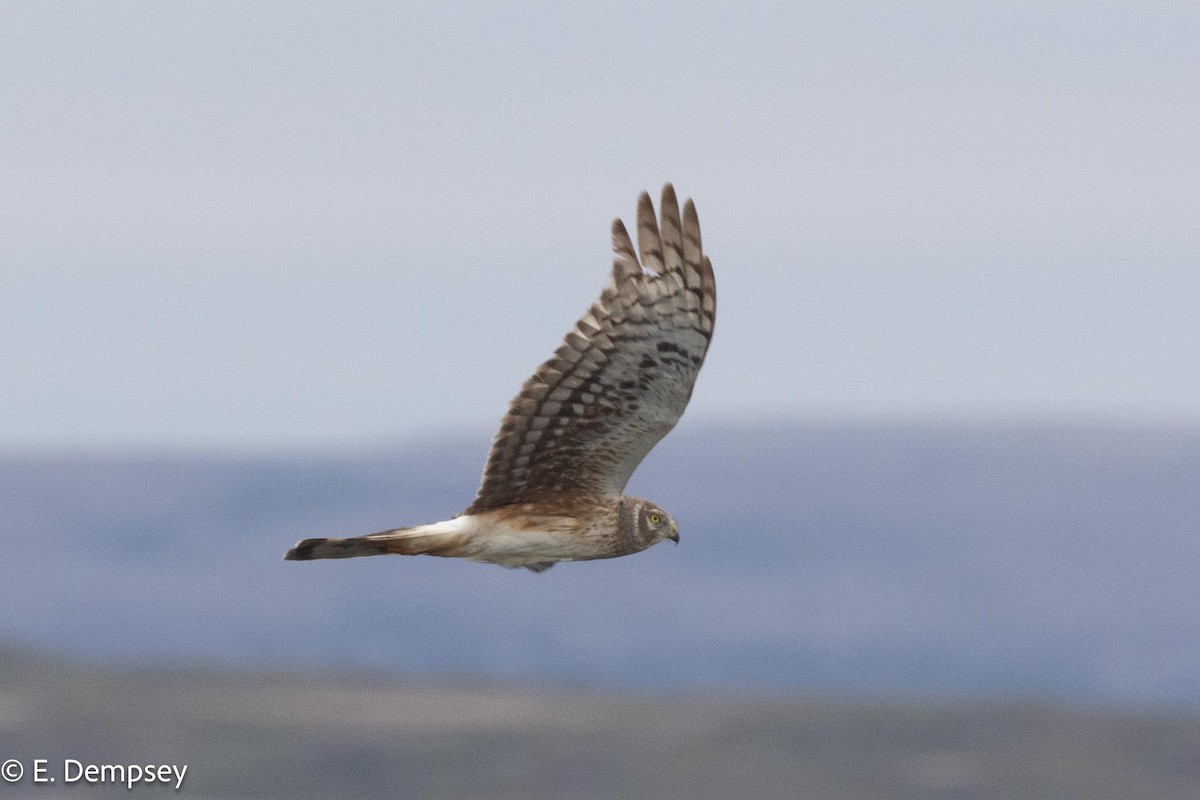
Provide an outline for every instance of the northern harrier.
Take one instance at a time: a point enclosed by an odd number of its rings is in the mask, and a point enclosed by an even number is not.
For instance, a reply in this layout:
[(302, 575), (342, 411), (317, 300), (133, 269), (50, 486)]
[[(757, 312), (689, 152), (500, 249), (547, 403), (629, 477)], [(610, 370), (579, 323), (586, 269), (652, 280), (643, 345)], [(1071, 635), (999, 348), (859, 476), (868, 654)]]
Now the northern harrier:
[(688, 402), (712, 336), (716, 306), (716, 289), (711, 263), (703, 253), (695, 205), (688, 199), (681, 217), (674, 190), (669, 183), (662, 189), (661, 218), (657, 223), (650, 195), (642, 193), (637, 208), (637, 252), (621, 220), (612, 223), (614, 258), (611, 281), (548, 361), (538, 367), (513, 401), (494, 440), (475, 502), (451, 520), (350, 538), (319, 538), (302, 540), (284, 556), (291, 561), (391, 554), (457, 557), (542, 572), (558, 562), (616, 557), (636, 553), (668, 538), (678, 543), (678, 526), (668, 513), (650, 501), (623, 495), (624, 486), (642, 459), (677, 423)]

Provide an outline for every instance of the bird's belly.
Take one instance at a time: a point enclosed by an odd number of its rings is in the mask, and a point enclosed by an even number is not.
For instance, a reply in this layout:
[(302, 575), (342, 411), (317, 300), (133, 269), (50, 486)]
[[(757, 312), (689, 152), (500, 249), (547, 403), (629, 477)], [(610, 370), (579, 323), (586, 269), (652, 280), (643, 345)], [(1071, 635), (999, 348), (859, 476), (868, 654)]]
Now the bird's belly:
[(558, 561), (603, 558), (613, 554), (609, 537), (580, 523), (576, 519), (564, 517), (549, 517), (521, 521), (529, 524), (514, 524), (506, 522), (495, 522), (480, 526), (477, 535), (471, 537), (468, 559), (512, 567)]

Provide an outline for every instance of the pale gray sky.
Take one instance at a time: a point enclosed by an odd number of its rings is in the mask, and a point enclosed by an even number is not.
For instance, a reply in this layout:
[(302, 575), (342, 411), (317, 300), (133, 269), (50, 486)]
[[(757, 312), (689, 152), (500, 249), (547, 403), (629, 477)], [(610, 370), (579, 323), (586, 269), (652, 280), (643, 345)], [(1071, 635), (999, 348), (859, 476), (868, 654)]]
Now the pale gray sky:
[(523, 378), (550, 350), (607, 279), (609, 220), (632, 213), (637, 192), (669, 180), (697, 202), (722, 294), (716, 340), (687, 418), (1075, 414), (1200, 421), (1200, 7), (1193, 3), (704, 3), (674, 6), (645, 3), (6, 3), (0, 6), (0, 447), (166, 445), (259, 447), (386, 443), (460, 427), (492, 428)]

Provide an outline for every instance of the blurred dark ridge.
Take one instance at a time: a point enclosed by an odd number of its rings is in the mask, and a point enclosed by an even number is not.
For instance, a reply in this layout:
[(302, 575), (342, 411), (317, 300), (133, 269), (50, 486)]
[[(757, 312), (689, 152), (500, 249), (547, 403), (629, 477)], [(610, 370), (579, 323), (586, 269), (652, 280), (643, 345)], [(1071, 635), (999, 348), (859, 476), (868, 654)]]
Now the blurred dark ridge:
[(1009, 423), (1005, 424), (684, 426), (654, 450), (629, 487), (669, 509), (681, 523), (683, 543), (612, 561), (559, 565), (543, 575), (441, 559), (398, 557), (301, 564), (280, 561), (284, 550), (302, 536), (361, 533), (452, 516), (474, 496), (489, 437), (334, 456), (91, 455), (0, 458), (0, 636), (111, 663), (152, 664), (178, 659), (237, 665), (380, 669), (403, 674), (470, 674), (492, 679), (653, 690), (697, 688), (871, 692), (957, 692), (1141, 704), (1200, 706), (1200, 431), (1192, 428)]

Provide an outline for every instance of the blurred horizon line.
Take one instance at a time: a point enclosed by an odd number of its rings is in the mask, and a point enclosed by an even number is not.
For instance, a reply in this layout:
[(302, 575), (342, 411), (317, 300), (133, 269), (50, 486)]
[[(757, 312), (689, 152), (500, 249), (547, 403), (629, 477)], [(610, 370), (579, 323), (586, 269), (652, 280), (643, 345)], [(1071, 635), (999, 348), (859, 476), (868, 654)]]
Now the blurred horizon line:
[[(996, 411), (964, 410), (959, 411), (831, 412), (712, 414), (693, 420), (686, 415), (670, 435), (691, 436), (703, 431), (728, 432), (733, 428), (750, 432), (797, 429), (896, 430), (935, 429), (1009, 432), (1020, 430), (1160, 432), (1175, 431), (1186, 434), (1200, 434), (1200, 417), (1184, 413), (1156, 413), (1145, 411), (1090, 411), (1059, 409)], [(251, 440), (216, 440), (186, 436), (119, 439), (30, 442), (0, 442), (0, 459), (16, 460), (91, 456), (101, 458), (153, 458), (160, 457), (263, 458), (282, 457), (348, 458), (406, 451), (448, 443), (483, 446), (490, 443), (496, 427), (465, 423), (433, 425), (421, 431), (391, 431), (375, 435)]]

